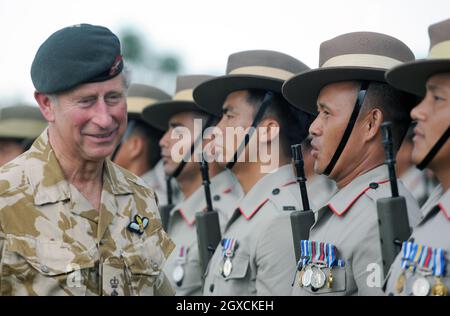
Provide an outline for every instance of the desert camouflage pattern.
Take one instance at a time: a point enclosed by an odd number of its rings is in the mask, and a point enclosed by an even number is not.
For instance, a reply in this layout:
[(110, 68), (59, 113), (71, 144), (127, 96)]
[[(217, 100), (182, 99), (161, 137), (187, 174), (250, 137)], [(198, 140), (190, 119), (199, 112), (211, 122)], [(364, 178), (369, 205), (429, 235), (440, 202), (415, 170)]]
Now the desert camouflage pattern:
[[(50, 144), (45, 130), (29, 150), (0, 169), (0, 295), (174, 295), (173, 291), (162, 270), (165, 261), (174, 248), (174, 244), (162, 229), (154, 193), (141, 179), (114, 164), (108, 159), (104, 162), (103, 185), (100, 210), (95, 210), (79, 191), (66, 180)], [(149, 222), (142, 234), (132, 232), (126, 228), (137, 215), (148, 218)]]

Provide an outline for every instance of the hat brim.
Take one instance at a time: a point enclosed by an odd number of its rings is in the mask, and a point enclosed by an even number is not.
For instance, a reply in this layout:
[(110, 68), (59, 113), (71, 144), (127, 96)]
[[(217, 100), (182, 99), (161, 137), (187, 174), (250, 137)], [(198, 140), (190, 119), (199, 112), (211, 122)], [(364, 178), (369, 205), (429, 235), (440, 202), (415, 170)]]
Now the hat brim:
[(142, 117), (148, 124), (162, 131), (167, 131), (170, 118), (174, 115), (183, 112), (199, 112), (203, 111), (193, 102), (185, 101), (165, 101), (163, 102), (155, 103), (143, 109)]
[(204, 82), (195, 88), (193, 92), (194, 99), (199, 106), (209, 113), (221, 117), (223, 104), (228, 94), (229, 94), (235, 91), (251, 89), (257, 89), (268, 90), (280, 93), (284, 81), (280, 79), (271, 78), (253, 75), (226, 75), (220, 77), (214, 78)]
[(386, 69), (354, 67), (330, 67), (328, 68), (322, 68), (306, 71), (296, 75), (286, 81), (283, 86), (282, 89), (283, 96), (294, 106), (304, 111), (317, 116), (317, 99), (322, 88), (328, 84), (346, 81), (362, 80), (373, 81), (386, 82), (384, 77)]
[(422, 97), (426, 94), (426, 82), (434, 74), (445, 72), (450, 72), (450, 59), (433, 59), (431, 60), (423, 60), (405, 63), (393, 68), (386, 73), (386, 78), (387, 82), (396, 88)]
[(30, 139), (34, 139), (38, 137), (48, 125), (47, 121), (22, 120), (17, 119), (11, 120), (0, 123), (0, 138), (11, 138)]

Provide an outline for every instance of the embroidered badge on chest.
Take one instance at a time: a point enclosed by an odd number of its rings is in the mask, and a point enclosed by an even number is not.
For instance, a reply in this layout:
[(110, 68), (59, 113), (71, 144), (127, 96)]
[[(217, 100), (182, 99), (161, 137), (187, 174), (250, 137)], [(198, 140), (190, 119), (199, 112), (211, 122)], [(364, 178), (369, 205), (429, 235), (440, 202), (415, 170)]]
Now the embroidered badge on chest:
[(134, 220), (128, 225), (128, 229), (132, 232), (141, 235), (143, 234), (145, 229), (147, 228), (149, 223), (149, 219), (146, 217), (142, 217), (138, 215), (135, 215)]

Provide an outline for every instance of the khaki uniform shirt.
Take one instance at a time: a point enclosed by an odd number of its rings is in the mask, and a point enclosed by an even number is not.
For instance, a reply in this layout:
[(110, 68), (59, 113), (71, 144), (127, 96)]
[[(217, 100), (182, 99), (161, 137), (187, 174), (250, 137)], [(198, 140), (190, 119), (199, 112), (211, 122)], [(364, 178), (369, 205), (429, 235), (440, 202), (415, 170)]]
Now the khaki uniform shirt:
[(306, 183), (307, 187), (308, 196), (310, 200), (316, 207), (312, 209), (317, 209), (317, 207), (321, 207), (326, 204), (336, 189), (336, 183), (324, 175), (316, 175), (310, 179), (307, 179)]
[(414, 166), (408, 169), (400, 178), (400, 179), (408, 190), (409, 190), (414, 197), (418, 201), (419, 205), (423, 204), (427, 198), (428, 192), (425, 173)]
[[(435, 248), (443, 248), (445, 255), (445, 275), (441, 279), (448, 289), (450, 286), (450, 273), (449, 275), (450, 263), (450, 189), (443, 194), (443, 190), (440, 184), (433, 192), (429, 199), (425, 204), (422, 209), (425, 215), (421, 222), (416, 226), (409, 240), (420, 245)], [(387, 281), (386, 294), (391, 295), (412, 295), (415, 281), (422, 276), (418, 270), (414, 273), (408, 271), (404, 274), (406, 279), (404, 283), (403, 289), (399, 292), (396, 287), (397, 281), (402, 271), (401, 265), (402, 253), (401, 251), (392, 265), (389, 273), (387, 277)], [(428, 282), (430, 286), (429, 296), (432, 293), (431, 288), (436, 282), (434, 275), (429, 275), (424, 277)]]
[(221, 245), (217, 248), (207, 268), (205, 282), (203, 291), (204, 295), (234, 296), (247, 295), (287, 295), (291, 292), (292, 267), (295, 263), (290, 216), (291, 211), (298, 210), (301, 203), (300, 191), (291, 165), (285, 165), (260, 179), (239, 203), (239, 208), (235, 210), (223, 233), (223, 238), (232, 238), (236, 240), (236, 248), (231, 258), (232, 268), (228, 275), (223, 274), (224, 260)]
[[(168, 276), (173, 286), (176, 291), (176, 295), (188, 296), (201, 295), (202, 283), (202, 271), (198, 248), (195, 220), (196, 213), (206, 209), (206, 201), (203, 185), (188, 198), (174, 207), (171, 211), (168, 229), (168, 233), (177, 245), (175, 250), (168, 259), (164, 270)], [(243, 194), (242, 188), (236, 178), (229, 170), (225, 170), (211, 179), (210, 189), (213, 208), (218, 211), (221, 228), (222, 231), (237, 206), (238, 201), (242, 198)], [(174, 275), (176, 268), (179, 272), (181, 268), (184, 275), (181, 281), (176, 281)]]
[[(135, 295), (174, 294), (162, 270), (165, 260), (174, 248), (174, 244), (162, 229), (153, 192), (137, 177), (114, 164), (109, 160), (105, 160), (103, 174), (103, 185), (100, 210), (95, 210), (77, 189), (66, 180), (50, 144), (46, 129), (29, 150), (0, 169), (0, 294), (5, 295)], [(145, 219), (143, 233), (138, 234), (126, 229), (137, 215)]]
[[(326, 285), (317, 290), (309, 286), (302, 287), (297, 280), (292, 289), (292, 295), (381, 295), (382, 277), (381, 250), (380, 246), (376, 200), (391, 196), (391, 190), (386, 166), (382, 165), (356, 178), (345, 187), (336, 192), (325, 206), (318, 210), (316, 221), (310, 231), (310, 241), (328, 243), (334, 245), (337, 249), (337, 259), (344, 261), (344, 268), (336, 267), (332, 269), (333, 283), (331, 289)], [(415, 199), (399, 181), (398, 185), (400, 195), (404, 196), (407, 203), (410, 225), (414, 227), (419, 221), (421, 214)], [(323, 272), (328, 275), (329, 269), (325, 268)], [(297, 272), (297, 278), (302, 273)]]

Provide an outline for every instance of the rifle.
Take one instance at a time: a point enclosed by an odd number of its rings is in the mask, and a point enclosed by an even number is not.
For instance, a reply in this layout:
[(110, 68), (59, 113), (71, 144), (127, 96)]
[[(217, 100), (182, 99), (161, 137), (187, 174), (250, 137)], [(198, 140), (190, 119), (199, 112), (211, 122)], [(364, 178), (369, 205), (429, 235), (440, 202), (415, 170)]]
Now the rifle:
[(200, 166), (202, 177), (207, 206), (206, 212), (197, 212), (195, 217), (196, 219), (196, 226), (198, 246), (200, 261), (202, 267), (202, 271), (205, 272), (208, 264), (215, 250), (221, 239), (221, 235), (218, 212), (213, 209), (210, 188), (210, 181), (208, 171), (208, 165), (202, 154), (201, 159)]
[(378, 226), (379, 230), (381, 250), (384, 276), (386, 277), (390, 267), (399, 251), (401, 250), (402, 242), (408, 239), (411, 233), (407, 211), (406, 201), (403, 196), (399, 196), (395, 167), (395, 160), (393, 151), (393, 147), (391, 126), (392, 122), (384, 122), (381, 126), (383, 137), (383, 142), (385, 154), (385, 163), (388, 167), (389, 173), (389, 179), (391, 186), (392, 197), (385, 198), (377, 200)]
[(171, 184), (172, 176), (166, 176), (166, 180), (167, 198), (167, 204), (159, 207), (159, 210), (163, 229), (167, 232), (169, 221), (170, 215), (170, 211), (172, 210), (174, 206), (172, 196), (172, 186)]
[(293, 238), (294, 250), (297, 263), (300, 259), (301, 254), (300, 251), (301, 247), (300, 246), (301, 240), (305, 240), (309, 239), (309, 232), (311, 227), (314, 223), (315, 219), (313, 211), (310, 208), (306, 185), (306, 180), (304, 169), (304, 163), (300, 144), (296, 144), (291, 146), (293, 160), (296, 171), (296, 179), (299, 185), (302, 201), (303, 211), (293, 211), (290, 216)]

